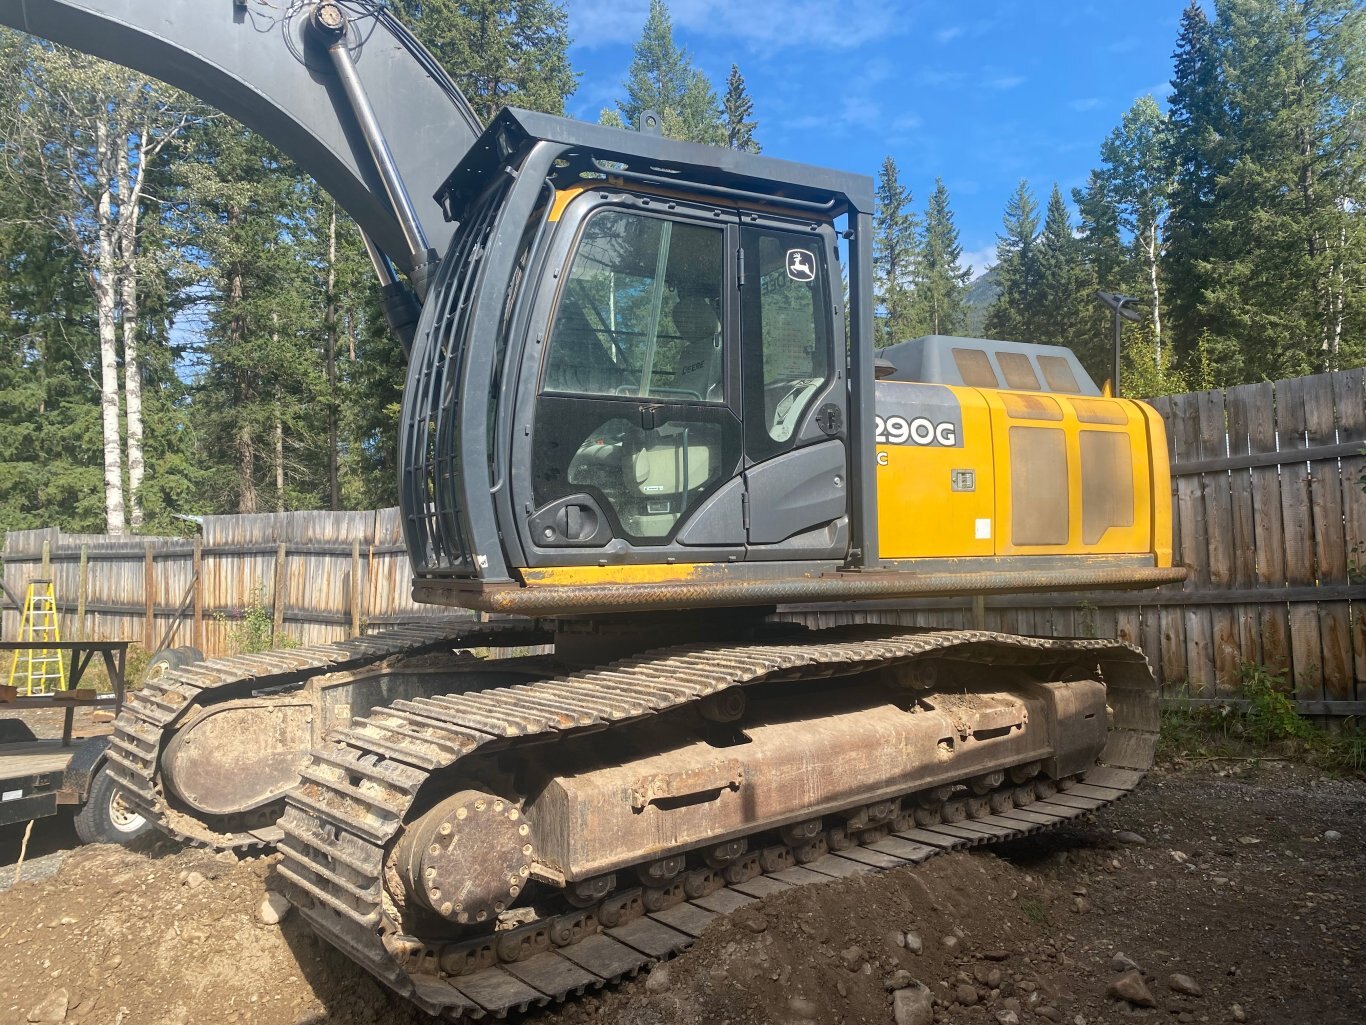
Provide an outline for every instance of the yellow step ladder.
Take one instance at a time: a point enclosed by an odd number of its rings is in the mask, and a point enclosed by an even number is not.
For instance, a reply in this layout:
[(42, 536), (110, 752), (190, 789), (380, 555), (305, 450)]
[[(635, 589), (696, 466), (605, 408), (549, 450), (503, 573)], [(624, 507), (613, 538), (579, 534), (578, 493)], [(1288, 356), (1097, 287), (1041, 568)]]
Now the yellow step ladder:
[(34, 580), (28, 584), (17, 640), (34, 643), (34, 647), (15, 651), (11, 663), (8, 684), (27, 696), (46, 695), (62, 688), (65, 677), (61, 649), (40, 647), (43, 642), (61, 642), (54, 588), (51, 580)]

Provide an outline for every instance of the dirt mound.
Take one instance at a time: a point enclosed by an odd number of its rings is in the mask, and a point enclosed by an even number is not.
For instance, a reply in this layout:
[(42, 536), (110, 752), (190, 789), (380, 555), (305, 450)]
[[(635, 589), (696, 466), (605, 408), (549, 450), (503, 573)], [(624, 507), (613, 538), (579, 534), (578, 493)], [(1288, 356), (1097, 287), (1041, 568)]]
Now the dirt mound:
[(429, 1021), (393, 1000), (340, 955), (317, 941), (305, 924), (288, 915), (282, 925), (265, 925), (259, 917), (275, 857), (240, 860), (235, 855), (174, 848), (161, 842), (139, 852), (104, 845), (73, 850), (56, 877), (40, 883), (23, 883), (0, 896), (0, 1021), (22, 1023), (33, 1019), (111, 1025), (174, 1025), (247, 1022), (263, 1025)]
[[(935, 1023), (998, 1025), (1241, 1022), (1341, 1025), (1358, 1022), (1366, 991), (1360, 972), (1366, 911), (1366, 788), (1356, 781), (1324, 781), (1286, 770), (1248, 778), (1208, 774), (1159, 774), (1134, 797), (1090, 822), (999, 848), (941, 857), (922, 866), (783, 891), (715, 921), (689, 952), (633, 981), (530, 1016), (527, 1025), (836, 1025), (892, 1025), (896, 992), (921, 994)], [(428, 1025), (429, 1019), (389, 995), (291, 914), (279, 925), (264, 924), (261, 905), (274, 888), (274, 857), (245, 859), (159, 844), (142, 851), (89, 847), (71, 852), (56, 877), (0, 893), (0, 1022), (63, 1021), (86, 1025), (182, 1025), (226, 1022), (259, 1025)], [(1157, 1008), (1146, 1012), (1107, 994), (1133, 963), (1128, 994)]]

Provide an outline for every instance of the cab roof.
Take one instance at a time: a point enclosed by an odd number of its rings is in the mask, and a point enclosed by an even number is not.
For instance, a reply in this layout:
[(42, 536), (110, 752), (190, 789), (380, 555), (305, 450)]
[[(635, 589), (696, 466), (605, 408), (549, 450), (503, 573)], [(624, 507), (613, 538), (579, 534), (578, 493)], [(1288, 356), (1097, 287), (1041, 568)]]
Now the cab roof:
[(812, 218), (829, 219), (848, 212), (872, 213), (874, 184), (870, 177), (718, 147), (669, 139), (657, 134), (620, 129), (509, 107), (495, 117), (435, 195), (450, 220), (461, 220), (461, 212), (504, 168), (519, 166), (526, 153), (540, 141), (563, 148), (550, 179), (560, 188), (610, 177), (647, 185), (700, 192), (721, 201), (756, 200), (783, 205)]

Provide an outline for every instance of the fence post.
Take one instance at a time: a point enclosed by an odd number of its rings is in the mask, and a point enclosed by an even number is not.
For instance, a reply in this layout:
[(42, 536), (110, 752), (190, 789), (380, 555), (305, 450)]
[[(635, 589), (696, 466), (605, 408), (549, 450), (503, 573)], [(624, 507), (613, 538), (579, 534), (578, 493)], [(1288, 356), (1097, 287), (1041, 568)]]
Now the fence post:
[(144, 647), (148, 655), (152, 654), (155, 642), (155, 576), (152, 545), (149, 541), (145, 546), (145, 577), (144, 586), (145, 596)]
[(51, 568), (51, 544), (50, 540), (45, 539), (42, 544), (41, 565), (41, 578), (45, 579), (52, 583)]
[(284, 621), (286, 594), (286, 578), (285, 574), (287, 550), (286, 542), (280, 542), (277, 546), (275, 561), (274, 599), (272, 643), (276, 643), (275, 639), (281, 633)]
[(83, 543), (80, 548), (79, 563), (77, 605), (75, 630), (71, 631), (74, 639), (89, 640), (86, 628), (86, 610), (88, 599), (89, 577), (89, 546)]
[(204, 653), (203, 615), (202, 538), (196, 537), (193, 544), (192, 567), (193, 593), (193, 645), (200, 653)]
[(351, 616), (351, 628), (352, 636), (359, 636), (361, 631), (360, 552), (360, 539), (354, 538), (352, 544), (350, 590)]

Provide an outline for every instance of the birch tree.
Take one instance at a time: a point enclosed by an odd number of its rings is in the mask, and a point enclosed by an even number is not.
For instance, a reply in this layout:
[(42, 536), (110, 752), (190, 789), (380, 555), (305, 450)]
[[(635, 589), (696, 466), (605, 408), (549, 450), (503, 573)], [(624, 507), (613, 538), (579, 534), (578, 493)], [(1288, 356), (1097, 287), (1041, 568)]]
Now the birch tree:
[(1150, 323), (1157, 357), (1161, 359), (1163, 344), (1161, 267), (1164, 255), (1164, 233), (1172, 184), (1165, 140), (1166, 120), (1156, 101), (1149, 94), (1136, 101), (1101, 147), (1101, 157), (1105, 165), (1102, 173), (1119, 214), (1121, 226), (1131, 235), (1133, 250), (1141, 261), (1144, 272), (1144, 286), (1149, 302)]
[(29, 195), (75, 256), (93, 296), (98, 324), (106, 531), (115, 535), (143, 526), (140, 496), (145, 470), (141, 382), (138, 243), (141, 211), (147, 202), (147, 169), (190, 123), (187, 102), (173, 91), (110, 64), (33, 41), (13, 42), (21, 54), (16, 85), (25, 99), (5, 107), (4, 135), (11, 150), (24, 158), (5, 162), (8, 185)]

